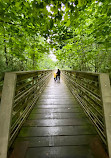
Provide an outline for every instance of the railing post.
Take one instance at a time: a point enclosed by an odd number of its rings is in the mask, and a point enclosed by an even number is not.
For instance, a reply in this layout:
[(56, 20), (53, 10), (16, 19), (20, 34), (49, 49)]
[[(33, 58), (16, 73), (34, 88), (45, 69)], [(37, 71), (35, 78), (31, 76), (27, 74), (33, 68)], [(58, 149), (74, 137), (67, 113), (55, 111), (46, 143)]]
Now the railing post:
[(111, 158), (111, 90), (109, 76), (108, 74), (101, 74), (99, 75), (100, 85), (101, 93), (103, 106), (104, 116), (105, 123), (106, 129), (107, 142), (108, 146), (109, 157)]
[[(16, 74), (12, 73), (6, 73), (5, 76), (3, 88), (1, 101), (0, 112), (0, 158), (7, 158), (7, 154), (8, 146), (9, 136), (11, 121), (12, 106), (13, 104), (15, 91), (16, 79)], [(5, 121), (6, 120), (8, 121)]]

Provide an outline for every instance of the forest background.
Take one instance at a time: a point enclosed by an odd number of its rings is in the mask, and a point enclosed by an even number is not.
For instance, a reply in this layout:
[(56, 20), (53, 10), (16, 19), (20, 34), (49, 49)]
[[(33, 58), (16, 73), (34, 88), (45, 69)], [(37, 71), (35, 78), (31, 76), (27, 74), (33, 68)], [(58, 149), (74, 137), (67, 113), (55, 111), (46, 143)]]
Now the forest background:
[[(59, 68), (62, 69), (68, 69), (80, 71), (105, 72), (110, 73), (111, 78), (111, 0), (97, 0), (99, 1), (91, 0), (27, 0), (0, 0), (0, 81), (2, 81), (5, 72), (8, 71), (30, 70), (51, 69)], [(55, 55), (57, 60), (53, 61), (50, 56), (50, 53)]]

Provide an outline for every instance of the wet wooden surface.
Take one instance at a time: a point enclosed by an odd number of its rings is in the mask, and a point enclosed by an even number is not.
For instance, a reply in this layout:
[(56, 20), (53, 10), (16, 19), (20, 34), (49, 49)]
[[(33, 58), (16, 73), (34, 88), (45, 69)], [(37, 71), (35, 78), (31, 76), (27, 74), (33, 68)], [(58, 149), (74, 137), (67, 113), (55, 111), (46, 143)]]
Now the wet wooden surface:
[[(15, 141), (14, 145), (13, 146), (14, 149), (11, 155), (11, 158), (92, 158), (96, 157), (94, 152), (96, 151), (92, 147), (92, 145), (97, 137), (97, 134), (93, 126), (88, 119), (84, 113), (80, 106), (76, 100), (72, 95), (68, 89), (63, 81), (61, 79), (60, 83), (56, 83), (52, 78), (44, 91), (38, 101), (36, 105), (32, 111), (24, 125), (21, 129), (18, 136)], [(21, 156), (16, 156), (19, 155)]]

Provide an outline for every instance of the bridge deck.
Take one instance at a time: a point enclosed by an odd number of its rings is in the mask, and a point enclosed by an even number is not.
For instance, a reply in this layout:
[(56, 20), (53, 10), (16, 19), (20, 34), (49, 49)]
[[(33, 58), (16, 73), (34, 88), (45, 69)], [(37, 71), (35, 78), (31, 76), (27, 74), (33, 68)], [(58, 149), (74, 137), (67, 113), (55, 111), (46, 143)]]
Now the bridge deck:
[(21, 129), (19, 134), (13, 146), (14, 148), (11, 157), (22, 158), (94, 158), (92, 146), (94, 140), (97, 135), (95, 129), (86, 116), (80, 106), (76, 100), (72, 95), (62, 80), (58, 83), (54, 82), (52, 78), (51, 80), (42, 94), (33, 110), (32, 111), (24, 125)]

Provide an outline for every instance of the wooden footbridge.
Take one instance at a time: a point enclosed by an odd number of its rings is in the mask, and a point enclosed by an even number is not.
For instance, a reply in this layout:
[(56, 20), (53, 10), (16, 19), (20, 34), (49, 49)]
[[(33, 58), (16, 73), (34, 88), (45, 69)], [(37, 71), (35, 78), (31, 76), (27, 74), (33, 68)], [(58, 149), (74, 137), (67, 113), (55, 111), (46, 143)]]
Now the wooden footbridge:
[(6, 73), (3, 87), (1, 103), (0, 108), (0, 158), (107, 158), (111, 158), (111, 90), (110, 85), (109, 78), (108, 74), (101, 74), (84, 72), (68, 71), (65, 70), (61, 71), (61, 79), (60, 83), (53, 80), (53, 71), (49, 70), (47, 71), (16, 72), (12, 73)]

